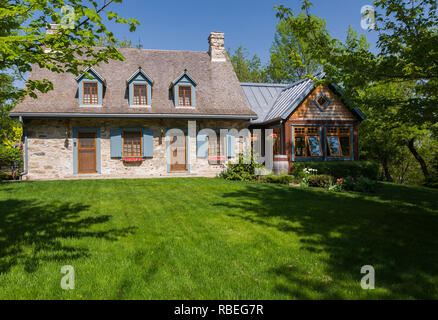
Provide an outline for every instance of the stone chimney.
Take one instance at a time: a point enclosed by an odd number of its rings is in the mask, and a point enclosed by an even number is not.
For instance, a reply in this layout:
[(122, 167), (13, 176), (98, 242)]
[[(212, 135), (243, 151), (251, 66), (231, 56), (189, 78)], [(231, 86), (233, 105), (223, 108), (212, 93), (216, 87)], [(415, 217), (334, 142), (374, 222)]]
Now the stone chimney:
[(49, 24), (49, 27), (46, 28), (46, 34), (53, 34), (57, 33), (59, 28), (59, 24)]
[(222, 62), (226, 61), (225, 51), (224, 44), (224, 33), (218, 32), (212, 32), (209, 37), (208, 39), (209, 43), (209, 53), (212, 62)]

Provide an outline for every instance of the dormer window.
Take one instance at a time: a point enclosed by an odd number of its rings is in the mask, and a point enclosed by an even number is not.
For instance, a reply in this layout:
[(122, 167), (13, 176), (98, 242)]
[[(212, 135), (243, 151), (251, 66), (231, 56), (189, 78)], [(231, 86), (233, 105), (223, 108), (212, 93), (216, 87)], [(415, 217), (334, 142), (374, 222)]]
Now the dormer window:
[(196, 102), (196, 94), (195, 89), (197, 85), (196, 81), (190, 76), (186, 69), (182, 74), (171, 83), (170, 88), (173, 96), (174, 102), (175, 107), (180, 108), (195, 108)]
[(84, 82), (83, 85), (83, 103), (84, 105), (88, 105), (92, 104), (97, 105), (98, 103), (98, 83), (96, 82)]
[(183, 107), (191, 107), (192, 105), (192, 97), (191, 86), (184, 86), (179, 86), (178, 94), (179, 92), (178, 106)]
[(127, 80), (127, 85), (129, 92), (129, 107), (151, 107), (152, 93), (152, 88), (153, 82), (151, 78), (140, 68)]
[(147, 98), (147, 85), (145, 84), (134, 84), (134, 88), (133, 103), (135, 105), (148, 105)]
[(79, 105), (82, 107), (101, 107), (103, 100), (104, 88), (106, 84), (104, 79), (92, 68), (87, 68), (76, 80), (78, 83), (78, 95)]

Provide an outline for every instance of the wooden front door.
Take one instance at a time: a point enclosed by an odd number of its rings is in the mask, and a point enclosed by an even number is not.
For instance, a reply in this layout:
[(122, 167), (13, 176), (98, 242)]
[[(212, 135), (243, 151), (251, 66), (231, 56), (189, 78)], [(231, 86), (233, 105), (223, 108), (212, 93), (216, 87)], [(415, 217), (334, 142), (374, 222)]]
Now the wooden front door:
[(97, 157), (96, 148), (96, 132), (84, 132), (78, 131), (78, 173), (97, 173), (97, 160), (96, 155)]
[(176, 137), (178, 136), (171, 137), (170, 146), (170, 172), (179, 172), (187, 170), (187, 139), (185, 135), (183, 135)]

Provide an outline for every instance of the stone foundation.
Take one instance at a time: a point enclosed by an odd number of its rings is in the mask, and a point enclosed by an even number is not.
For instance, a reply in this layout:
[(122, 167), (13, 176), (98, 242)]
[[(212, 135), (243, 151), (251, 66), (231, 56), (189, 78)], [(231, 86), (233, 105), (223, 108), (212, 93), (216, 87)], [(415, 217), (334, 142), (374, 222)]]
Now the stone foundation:
[[(27, 180), (54, 179), (61, 179), (130, 178), (196, 176), (213, 177), (222, 171), (221, 165), (209, 164), (207, 158), (196, 158), (196, 138), (189, 136), (190, 164), (190, 171), (181, 173), (169, 173), (167, 166), (166, 143), (165, 134), (168, 129), (175, 128), (188, 128), (188, 120), (160, 119), (99, 119), (95, 118), (85, 119), (36, 119), (25, 119), (25, 125), (28, 131), (28, 174), (22, 178)], [(117, 158), (110, 158), (110, 129), (119, 127), (144, 127), (154, 130), (154, 156), (139, 163), (128, 164)], [(101, 174), (73, 174), (73, 128), (100, 128), (101, 164)], [(247, 127), (248, 122), (241, 120), (196, 120), (197, 131), (204, 128), (221, 129), (235, 129), (240, 130)], [(236, 156), (242, 148), (244, 140), (243, 138), (236, 138)]]

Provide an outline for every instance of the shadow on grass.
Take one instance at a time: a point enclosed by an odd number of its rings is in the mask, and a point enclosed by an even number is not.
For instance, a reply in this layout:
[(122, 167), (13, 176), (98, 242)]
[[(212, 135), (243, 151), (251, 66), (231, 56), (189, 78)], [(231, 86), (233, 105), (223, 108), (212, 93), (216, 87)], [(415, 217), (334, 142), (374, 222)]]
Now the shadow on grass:
[(25, 271), (30, 273), (35, 272), (42, 261), (56, 261), (65, 262), (89, 256), (89, 250), (85, 247), (66, 244), (66, 240), (89, 238), (100, 238), (110, 241), (116, 241), (118, 236), (123, 236), (133, 231), (133, 227), (120, 229), (96, 230), (92, 230), (92, 226), (104, 224), (112, 218), (108, 215), (102, 215), (95, 217), (84, 217), (80, 214), (87, 210), (89, 206), (71, 203), (49, 202), (42, 202), (27, 200), (5, 200), (0, 202), (0, 273), (8, 272), (11, 267), (22, 264)]
[(329, 258), (323, 262), (324, 272), (330, 280), (319, 279), (306, 275), (307, 271), (289, 267), (295, 263), (291, 256), (291, 263), (271, 269), (281, 282), (274, 288), (278, 292), (302, 299), (318, 297), (325, 298), (353, 298), (360, 292), (361, 266), (366, 265), (373, 265), (376, 272), (376, 287), (384, 290), (376, 291), (374, 297), (389, 298), (412, 298), (429, 299), (438, 297), (438, 214), (436, 202), (438, 191), (421, 188), (407, 188), (394, 185), (384, 185), (379, 195), (367, 195), (323, 192), (319, 190), (290, 188), (271, 185), (249, 185), (237, 191), (224, 194), (225, 202), (218, 205), (233, 209), (233, 217), (276, 229), (282, 232), (293, 232), (299, 236), (302, 249), (316, 254), (322, 252), (328, 254)]

